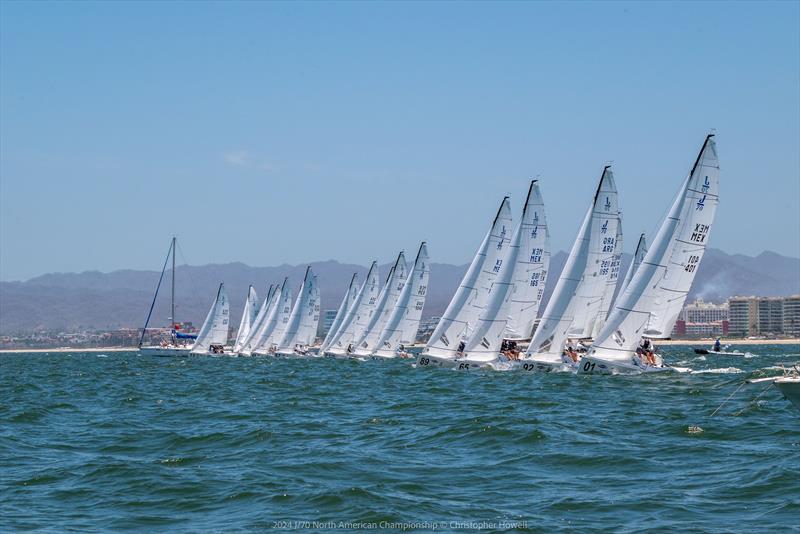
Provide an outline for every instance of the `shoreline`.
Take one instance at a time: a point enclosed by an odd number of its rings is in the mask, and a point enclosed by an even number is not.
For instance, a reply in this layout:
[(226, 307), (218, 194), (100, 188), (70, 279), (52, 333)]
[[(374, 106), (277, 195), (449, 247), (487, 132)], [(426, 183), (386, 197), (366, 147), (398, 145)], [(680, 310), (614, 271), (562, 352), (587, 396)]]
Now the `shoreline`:
[[(114, 352), (134, 352), (138, 351), (138, 347), (116, 347), (70, 348), (60, 347), (45, 349), (40, 348), (32, 349), (0, 349), (0, 354), (37, 353), (55, 353), (84, 352), (91, 353)], [(727, 345), (731, 347), (742, 346), (767, 345), (800, 345), (800, 339), (785, 339), (763, 340), (750, 339), (734, 340), (726, 340), (722, 338), (723, 345)], [(714, 339), (688, 340), (675, 339), (673, 340), (663, 340), (654, 342), (656, 345), (667, 346), (693, 346), (704, 347), (713, 343)]]

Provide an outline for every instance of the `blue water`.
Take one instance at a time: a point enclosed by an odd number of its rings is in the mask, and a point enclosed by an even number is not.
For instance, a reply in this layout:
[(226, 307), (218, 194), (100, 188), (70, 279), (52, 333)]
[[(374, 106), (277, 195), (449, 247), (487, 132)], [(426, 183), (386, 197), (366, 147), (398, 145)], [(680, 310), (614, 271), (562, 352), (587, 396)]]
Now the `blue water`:
[(551, 531), (560, 529), (634, 531), (649, 529), (689, 532), (774, 532), (800, 529), (800, 413), (769, 384), (744, 386), (713, 418), (709, 414), (747, 378), (765, 374), (760, 369), (800, 359), (799, 346), (751, 346), (756, 357), (696, 357), (685, 346), (664, 349), (667, 361), (716, 372), (687, 375), (617, 377), (450, 371), (412, 368), (408, 361), (376, 362), (197, 357), (176, 359), (140, 357), (132, 353), (21, 354), (0, 356), (0, 530), (76, 530), (215, 531), (339, 527), (351, 530), (388, 526), (451, 531), (466, 529)]

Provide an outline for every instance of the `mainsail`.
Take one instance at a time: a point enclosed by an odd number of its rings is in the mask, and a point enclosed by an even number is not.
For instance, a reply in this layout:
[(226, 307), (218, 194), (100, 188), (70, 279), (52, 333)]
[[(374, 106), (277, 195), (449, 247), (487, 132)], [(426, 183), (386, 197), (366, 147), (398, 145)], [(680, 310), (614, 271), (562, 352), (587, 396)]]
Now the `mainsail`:
[(376, 353), (380, 355), (390, 357), (395, 355), (395, 351), (402, 346), (414, 344), (426, 298), (430, 268), (426, 243), (422, 241), (412, 269), (405, 281), (395, 306), (375, 346), (377, 347)]
[(286, 328), (277, 346), (279, 351), (291, 351), (297, 346), (306, 347), (313, 343), (319, 318), (319, 288), (316, 276), (309, 265), (306, 271), (303, 282), (288, 320)]
[(330, 345), (331, 349), (343, 354), (354, 344), (357, 338), (363, 332), (374, 309), (380, 287), (377, 262), (373, 261), (363, 284), (359, 291), (357, 296)]
[(502, 201), (488, 233), (484, 238), (458, 288), (433, 333), (423, 352), (424, 354), (449, 358), (454, 358), (460, 342), (468, 338), (484, 308), (490, 289), (500, 269), (503, 254), (509, 239), (508, 233), (512, 222), (511, 209), (507, 196)]
[(537, 181), (533, 180), (526, 205), (527, 217), (523, 217), (517, 262), (514, 267), (513, 283), (508, 309), (508, 315), (504, 337), (512, 340), (530, 339), (543, 295), (551, 256), (549, 237), (544, 204)]
[(622, 295), (618, 298), (613, 310), (590, 350), (590, 355), (609, 360), (625, 360), (631, 357), (642, 337), (665, 338), (669, 336), (687, 296), (706, 248), (718, 201), (719, 165), (714, 136), (708, 135), (692, 168), (677, 195), (651, 246)]
[(215, 300), (201, 328), (194, 345), (191, 350), (192, 353), (207, 354), (211, 349), (211, 345), (226, 345), (228, 338), (229, 310), (229, 304), (226, 292), (223, 283), (221, 283)]
[(375, 310), (365, 332), (356, 344), (356, 352), (369, 354), (374, 350), (391, 313), (394, 309), (405, 282), (407, 264), (402, 250), (391, 269), (377, 302)]
[(342, 300), (329, 330), (319, 349), (320, 354), (324, 353), (330, 345), (332, 340), (336, 335), (347, 313), (355, 299), (358, 292), (357, 273), (354, 273), (347, 290)]
[(289, 293), (288, 278), (287, 276), (281, 285), (275, 290), (268, 313), (258, 331), (244, 347), (243, 352), (253, 352), (261, 348), (266, 340), (274, 330), (278, 320), (279, 314), (279, 309), (281, 304), (284, 300), (284, 294)]
[(241, 349), (248, 337), (259, 311), (258, 306), (258, 298), (255, 290), (252, 285), (249, 287), (238, 331), (233, 350), (238, 353)]
[[(619, 216), (616, 199), (616, 190), (610, 168), (606, 167), (603, 171), (594, 198), (587, 211), (575, 241), (527, 351), (527, 356), (547, 354), (553, 359), (560, 359), (569, 330), (585, 331), (587, 320), (586, 310), (575, 310), (580, 306), (587, 308), (597, 301), (596, 307), (598, 311), (606, 276), (601, 276), (599, 272), (601, 258), (609, 257), (613, 254), (614, 244)], [(611, 236), (611, 243), (605, 241), (607, 236)]]
[[(503, 258), (498, 263), (500, 271), (492, 286), (485, 306), (472, 333), (466, 342), (463, 352), (466, 358), (484, 357), (496, 358), (500, 350), (509, 316), (509, 306), (518, 269), (527, 270), (527, 263), (519, 263), (521, 250), (524, 244), (525, 250), (531, 250), (527, 242), (533, 240), (539, 242), (539, 235), (531, 230), (543, 204), (537, 181), (533, 180), (530, 186), (521, 218), (513, 233)], [(525, 283), (529, 284), (530, 280), (526, 278)], [(522, 258), (527, 262), (528, 258)]]
[(620, 219), (617, 229), (617, 233), (613, 252), (610, 258), (602, 260), (600, 268), (600, 275), (604, 275), (607, 273), (605, 288), (602, 294), (598, 315), (593, 325), (591, 337), (594, 338), (599, 332), (604, 324), (609, 312), (619, 280), (621, 258), (623, 245), (622, 226)]

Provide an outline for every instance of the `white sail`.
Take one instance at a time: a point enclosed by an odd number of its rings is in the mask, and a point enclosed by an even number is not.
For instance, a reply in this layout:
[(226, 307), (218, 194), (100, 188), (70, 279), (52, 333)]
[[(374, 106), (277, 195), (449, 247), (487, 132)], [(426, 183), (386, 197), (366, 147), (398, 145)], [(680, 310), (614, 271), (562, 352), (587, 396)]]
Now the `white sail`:
[(377, 262), (373, 261), (364, 282), (359, 291), (338, 332), (332, 341), (330, 348), (333, 353), (343, 354), (352, 348), (357, 338), (364, 330), (374, 309), (380, 287), (378, 276)]
[(257, 332), (245, 346), (242, 352), (246, 354), (251, 353), (261, 348), (266, 340), (273, 331), (277, 323), (279, 315), (279, 308), (284, 299), (284, 293), (289, 293), (288, 284), (288, 276), (279, 287), (275, 290), (270, 307), (263, 323)]
[(491, 287), (500, 269), (504, 252), (509, 239), (508, 235), (512, 221), (510, 204), (506, 196), (501, 203), (490, 229), (484, 238), (459, 286), (424, 350), (424, 354), (453, 359), (460, 343), (468, 338), (483, 309)]
[(291, 352), (297, 346), (306, 347), (313, 343), (319, 318), (319, 289), (316, 276), (309, 265), (305, 274), (303, 282), (290, 315), (284, 332), (277, 344), (278, 350)]
[(268, 289), (266, 298), (260, 307), (258, 314), (246, 338), (237, 352), (241, 354), (245, 354), (251, 352), (260, 336), (263, 331), (264, 326), (271, 311), (274, 308), (275, 296), (278, 290), (278, 286), (271, 284)]
[(642, 232), (635, 251), (625, 277), (622, 282), (619, 289), (617, 299), (622, 295), (632, 279), (636, 271), (643, 260), (647, 252), (647, 248), (645, 234)]
[(687, 296), (706, 248), (719, 198), (719, 164), (713, 135), (708, 135), (693, 167), (677, 195), (651, 246), (622, 295), (618, 298), (613, 310), (590, 350), (589, 354), (603, 360), (630, 360), (642, 337), (655, 338), (668, 337)]
[(523, 218), (519, 254), (514, 268), (513, 285), (508, 310), (508, 316), (504, 338), (516, 340), (530, 339), (543, 295), (551, 256), (549, 235), (544, 204), (538, 184), (535, 180), (531, 185), (526, 206), (528, 217)]
[(515, 281), (517, 268), (526, 269), (526, 264), (519, 265), (521, 247), (525, 244), (526, 251), (528, 249), (527, 242), (534, 239), (539, 240), (538, 231), (535, 238), (531, 229), (534, 225), (534, 219), (543, 205), (537, 181), (533, 180), (530, 186), (520, 221), (514, 231), (502, 260), (500, 271), (491, 288), (486, 304), (472, 333), (466, 342), (463, 352), (464, 358), (475, 359), (493, 359), (498, 356), (502, 343), (508, 320), (513, 286)]
[[(607, 235), (616, 236), (616, 226), (619, 219), (614, 185), (610, 170), (607, 166), (603, 172), (593, 200), (586, 213), (576, 239), (534, 335), (528, 347), (527, 356), (548, 354), (552, 360), (560, 360), (564, 345), (574, 324), (581, 322), (580, 330), (583, 331), (586, 315), (582, 309), (579, 314), (576, 308), (580, 306), (588, 307), (595, 298), (599, 303), (604, 285), (597, 284), (593, 275), (598, 271), (601, 257), (609, 256), (613, 251), (615, 237), (611, 237), (613, 243), (602, 243)], [(609, 245), (611, 250), (601, 254), (601, 250)], [(605, 225), (606, 233), (601, 232)], [(597, 264), (589, 263), (597, 260)]]
[(342, 299), (333, 322), (324, 339), (319, 349), (320, 354), (324, 353), (330, 345), (333, 339), (337, 333), (347, 313), (355, 299), (358, 292), (357, 273), (354, 273), (349, 284), (346, 292)]
[(221, 283), (215, 300), (210, 309), (197, 337), (194, 345), (191, 350), (192, 353), (205, 354), (210, 353), (212, 345), (220, 345), (224, 346), (228, 340), (229, 310), (229, 304), (226, 292), (223, 283)]
[(290, 284), (286, 280), (281, 289), (280, 297), (277, 302), (274, 316), (271, 322), (271, 330), (263, 337), (255, 351), (262, 353), (271, 352), (277, 348), (277, 344), (281, 339), (288, 325), (292, 307), (292, 298)]
[(396, 304), (405, 283), (407, 266), (404, 253), (400, 252), (395, 263), (392, 267), (377, 302), (375, 310), (365, 332), (356, 343), (356, 353), (371, 354), (375, 349), (382, 332)]
[(598, 315), (592, 327), (591, 337), (594, 338), (599, 332), (606, 321), (619, 280), (620, 268), (623, 244), (622, 225), (620, 216), (613, 253), (610, 257), (601, 261), (600, 270), (600, 276), (607, 276), (604, 290), (601, 297), (601, 303), (599, 307)]
[(257, 293), (251, 284), (248, 290), (243, 312), (233, 349), (235, 352), (239, 352), (249, 335), (251, 329), (254, 324), (259, 310)]
[(405, 282), (396, 303), (376, 344), (377, 349), (375, 352), (380, 355), (390, 357), (402, 346), (414, 344), (426, 298), (430, 269), (426, 243), (422, 242), (415, 260), (414, 265)]

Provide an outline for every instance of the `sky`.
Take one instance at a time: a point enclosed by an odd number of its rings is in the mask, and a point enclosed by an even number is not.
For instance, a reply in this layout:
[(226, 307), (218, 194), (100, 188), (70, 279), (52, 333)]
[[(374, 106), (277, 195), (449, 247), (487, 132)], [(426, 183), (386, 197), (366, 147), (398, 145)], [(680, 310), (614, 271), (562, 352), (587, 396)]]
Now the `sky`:
[(241, 262), (258, 267), (332, 259), (362, 264), (390, 261), (400, 248), (412, 253), (426, 239), (432, 262), (469, 263), (503, 196), (508, 194), (518, 216), (531, 178), (539, 176), (554, 250), (569, 250), (604, 165), (611, 161), (620, 194), (626, 252), (631, 252), (641, 231), (652, 236), (709, 131), (715, 130), (721, 165), (721, 199), (709, 244), (730, 253), (757, 254), (765, 250), (800, 257), (800, 2), (556, 3), (112, 2), (0, 2), (0, 280), (23, 280), (48, 272), (160, 268), (172, 235), (176, 235), (190, 264)]

